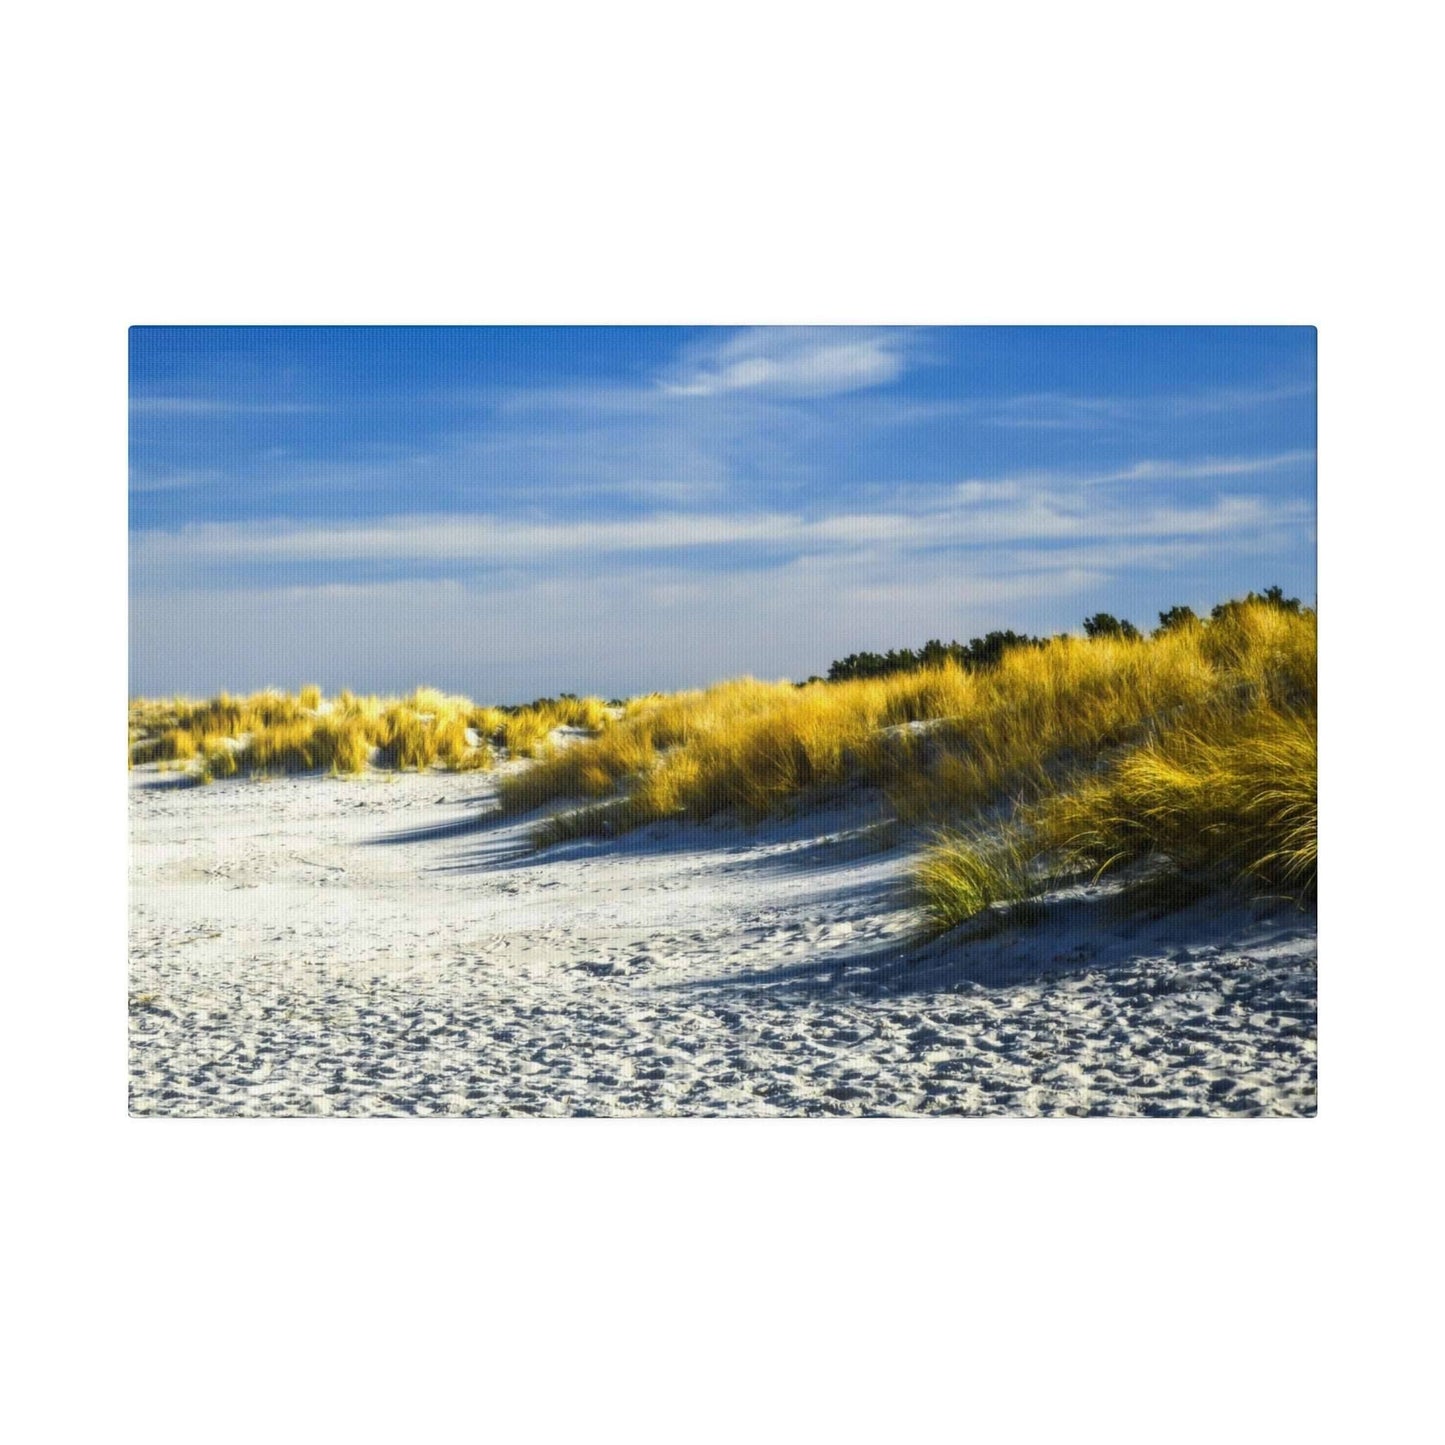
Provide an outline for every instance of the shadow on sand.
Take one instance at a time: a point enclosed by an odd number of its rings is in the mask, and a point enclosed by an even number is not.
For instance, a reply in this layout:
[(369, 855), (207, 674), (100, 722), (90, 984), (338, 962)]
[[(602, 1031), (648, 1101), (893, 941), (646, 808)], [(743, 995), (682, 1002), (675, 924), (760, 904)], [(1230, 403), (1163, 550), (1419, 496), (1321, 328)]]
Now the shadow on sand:
[(748, 871), (775, 873), (813, 873), (896, 853), (909, 836), (895, 824), (871, 818), (862, 824), (842, 811), (822, 819), (802, 813), (750, 823), (725, 815), (702, 823), (678, 818), (611, 835), (575, 837), (537, 849), (531, 835), (548, 817), (575, 810), (575, 802), (509, 815), (485, 798), (457, 800), (457, 806), (491, 803), (485, 810), (451, 821), (392, 831), (367, 840), (368, 846), (444, 843), (466, 838), (475, 840), (475, 845), (433, 866), (433, 871), (461, 872), (545, 865), (551, 862), (584, 860), (589, 857), (659, 857), (685, 852), (746, 855), (767, 847), (768, 854), (754, 858)]
[(186, 774), (174, 774), (138, 781), (132, 785), (138, 789), (146, 791), (168, 791), (194, 788), (200, 785), (194, 776)]
[(744, 966), (708, 977), (653, 986), (668, 991), (760, 990), (811, 997), (828, 995), (891, 996), (1017, 987), (1080, 972), (1116, 969), (1145, 959), (1179, 962), (1216, 955), (1227, 938), (1229, 947), (1263, 947), (1313, 935), (1313, 915), (1286, 909), (1283, 917), (1260, 917), (1278, 910), (1240, 900), (1197, 904), (1170, 911), (1145, 911), (1125, 904), (1116, 890), (1099, 888), (1091, 895), (1040, 899), (985, 927), (964, 925), (936, 938), (919, 931), (890, 941), (839, 947), (798, 961), (751, 968)]
[[(920, 930), (823, 946), (799, 937), (803, 955), (750, 966), (746, 939), (766, 933), (739, 919), (737, 965), (703, 978), (632, 985), (644, 990), (718, 992), (762, 990), (801, 999), (826, 995), (901, 996), (1015, 987), (1081, 971), (1113, 969), (1143, 960), (1177, 961), (1313, 935), (1314, 918), (1283, 903), (1185, 892), (1143, 903), (1123, 897), (1119, 882), (1065, 888), (997, 916), (934, 937)], [(573, 839), (538, 852), (529, 836), (547, 811), (509, 816), (494, 808), (452, 821), (392, 832), (366, 840), (372, 846), (469, 841), (469, 846), (433, 863), (432, 872), (480, 872), (545, 867), (554, 862), (696, 853), (737, 855), (736, 862), (721, 862), (719, 872), (754, 876), (792, 876), (807, 880), (806, 905), (856, 920), (894, 912), (907, 905), (909, 888), (897, 871), (915, 840), (905, 831), (868, 822), (824, 832), (817, 817), (773, 820), (756, 828), (672, 821), (609, 838)], [(882, 870), (859, 874), (872, 861)]]

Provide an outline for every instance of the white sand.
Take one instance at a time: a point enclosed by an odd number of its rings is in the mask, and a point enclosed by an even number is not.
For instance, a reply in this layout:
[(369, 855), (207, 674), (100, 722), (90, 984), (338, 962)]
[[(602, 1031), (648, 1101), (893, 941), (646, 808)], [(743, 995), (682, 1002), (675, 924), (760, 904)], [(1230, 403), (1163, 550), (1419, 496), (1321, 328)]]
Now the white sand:
[(144, 768), (132, 774), (131, 1110), (143, 1115), (354, 1115), (1313, 1114), (1315, 1106), (1315, 918), (1288, 905), (1198, 906), (1152, 921), (1117, 916), (1103, 888), (1051, 896), (1041, 921), (982, 941), (915, 943), (905, 880), (917, 843), (880, 824), (882, 802), (873, 794), (765, 827), (669, 824), (613, 840), (575, 843), (535, 855), (525, 844), (529, 820), (499, 821), (489, 774), (237, 780), (186, 788)]

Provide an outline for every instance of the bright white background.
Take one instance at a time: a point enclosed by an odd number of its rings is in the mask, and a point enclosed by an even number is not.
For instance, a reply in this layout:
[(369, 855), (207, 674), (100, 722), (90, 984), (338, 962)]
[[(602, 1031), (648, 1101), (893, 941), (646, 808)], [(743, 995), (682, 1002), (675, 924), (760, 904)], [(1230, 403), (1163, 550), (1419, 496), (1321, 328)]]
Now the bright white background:
[[(1421, 821), (1439, 808), (1431, 676), (1438, 608), (1439, 365), (1438, 88), (1420, 5), (894, 4), (160, 4), (52, 5), (21, 11), (0, 48), (9, 147), (5, 330), (6, 1106), (14, 1437), (28, 1441), (930, 1439), (1177, 1441), (1419, 1438), (1439, 1280), (1431, 1170), (1439, 1128), (1438, 854)], [(125, 329), (129, 324), (260, 322), (1310, 323), (1320, 326), (1320, 516), (1325, 715), (1321, 1114), (1315, 1122), (142, 1122), (125, 1118), (125, 786), (117, 741), (125, 686)]]

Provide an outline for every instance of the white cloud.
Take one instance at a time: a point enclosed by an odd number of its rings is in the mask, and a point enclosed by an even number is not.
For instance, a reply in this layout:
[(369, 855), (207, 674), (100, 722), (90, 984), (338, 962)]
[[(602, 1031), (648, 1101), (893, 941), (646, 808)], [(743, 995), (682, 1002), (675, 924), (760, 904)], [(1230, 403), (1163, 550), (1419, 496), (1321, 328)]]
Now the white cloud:
[[(1020, 490), (1018, 495), (909, 515), (896, 510), (812, 518), (780, 513), (749, 517), (653, 517), (642, 527), (535, 523), (508, 527), (485, 518), (400, 518), (333, 530), (315, 526), (231, 524), (140, 536), (132, 608), (132, 687), (141, 694), (316, 683), (391, 691), (426, 682), (481, 698), (512, 702), (568, 688), (613, 694), (697, 685), (735, 674), (804, 677), (852, 651), (915, 644), (928, 636), (967, 637), (1004, 626), (1045, 633), (1072, 626), (1127, 584), (1124, 612), (1145, 624), (1151, 611), (1182, 600), (1205, 608), (1235, 588), (1276, 580), (1274, 561), (1289, 556), (1311, 519), (1305, 504), (1226, 496), (1201, 507), (1135, 506)], [(337, 559), (442, 565), (480, 559), (518, 564), (480, 580), (458, 565), (457, 575), (278, 586), (229, 573), (230, 564), (318, 562), (317, 576), (333, 575)], [(751, 545), (748, 565), (700, 573), (678, 547), (724, 537)]]
[(130, 480), (130, 488), (133, 493), (167, 491), (200, 486), (215, 487), (223, 481), (224, 474), (217, 468), (175, 469), (156, 471), (147, 471), (133, 468)]
[(696, 348), (663, 383), (663, 390), (678, 396), (712, 396), (737, 392), (793, 397), (830, 395), (884, 384), (898, 377), (905, 367), (909, 333), (900, 330), (833, 327), (759, 327)]
[(1268, 456), (1247, 458), (1218, 458), (1187, 462), (1180, 461), (1145, 459), (1119, 471), (1097, 478), (1099, 482), (1204, 480), (1219, 477), (1257, 474), (1293, 464), (1313, 461), (1315, 454), (1310, 450), (1295, 450)]
[(958, 411), (997, 427), (1045, 430), (1098, 430), (1137, 422), (1244, 412), (1313, 395), (1314, 386), (1284, 385), (1253, 388), (1206, 388), (1189, 393), (1150, 395), (1130, 394), (1090, 396), (1076, 393), (1044, 392), (1018, 394), (1010, 396), (969, 398), (953, 403)]
[(1223, 495), (1194, 506), (1164, 502), (1142, 507), (1132, 498), (1101, 500), (1101, 493), (1058, 488), (972, 485), (957, 487), (943, 503), (907, 511), (896, 508), (809, 516), (787, 511), (654, 513), (638, 519), (521, 521), (480, 514), (394, 516), (341, 526), (277, 521), (191, 524), (176, 531), (142, 530), (132, 536), (132, 555), (138, 583), (184, 585), (220, 568), (384, 563), (389, 566), (451, 566), (461, 573), (480, 567), (553, 568), (625, 554), (665, 560), (699, 547), (733, 547), (761, 560), (796, 555), (885, 558), (898, 566), (921, 553), (952, 549), (962, 554), (1007, 544), (1048, 546), (1203, 537), (1224, 539), (1308, 524), (1312, 513), (1305, 502)]

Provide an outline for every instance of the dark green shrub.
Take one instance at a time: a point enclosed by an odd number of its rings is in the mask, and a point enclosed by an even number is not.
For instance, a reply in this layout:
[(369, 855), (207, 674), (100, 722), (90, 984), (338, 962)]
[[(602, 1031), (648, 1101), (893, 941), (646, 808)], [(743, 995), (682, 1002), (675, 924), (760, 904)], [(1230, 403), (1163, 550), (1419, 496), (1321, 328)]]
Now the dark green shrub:
[(1084, 619), (1083, 626), (1086, 636), (1091, 640), (1109, 638), (1130, 641), (1141, 640), (1141, 635), (1137, 628), (1127, 620), (1119, 619), (1108, 613), (1100, 612)]
[(1251, 591), (1242, 599), (1236, 599), (1216, 605), (1211, 612), (1211, 620), (1217, 621), (1228, 617), (1249, 605), (1266, 605), (1294, 615), (1300, 614), (1302, 607), (1301, 599), (1284, 597), (1282, 589), (1277, 585), (1268, 587), (1262, 595)]
[(1177, 605), (1159, 613), (1159, 625), (1154, 631), (1154, 636), (1160, 636), (1180, 628), (1196, 624), (1200, 621), (1193, 609), (1185, 605)]

